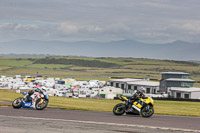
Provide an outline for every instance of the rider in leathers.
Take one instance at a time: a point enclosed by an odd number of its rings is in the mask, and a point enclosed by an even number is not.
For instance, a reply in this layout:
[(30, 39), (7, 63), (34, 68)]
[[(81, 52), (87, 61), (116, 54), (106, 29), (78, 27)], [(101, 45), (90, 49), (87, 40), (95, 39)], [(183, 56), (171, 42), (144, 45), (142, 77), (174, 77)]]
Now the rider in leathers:
[(143, 88), (139, 88), (141, 89), (138, 89), (136, 93), (129, 99), (127, 105), (128, 109), (131, 109), (133, 102), (134, 102), (140, 98), (145, 97), (144, 92), (145, 94), (145, 89)]
[(31, 95), (35, 93), (33, 92), (38, 92), (43, 93), (42, 90), (41, 90), (39, 85), (37, 85), (34, 87), (35, 88), (29, 91), (28, 92), (28, 93), (25, 98), (25, 102), (33, 101), (32, 100)]

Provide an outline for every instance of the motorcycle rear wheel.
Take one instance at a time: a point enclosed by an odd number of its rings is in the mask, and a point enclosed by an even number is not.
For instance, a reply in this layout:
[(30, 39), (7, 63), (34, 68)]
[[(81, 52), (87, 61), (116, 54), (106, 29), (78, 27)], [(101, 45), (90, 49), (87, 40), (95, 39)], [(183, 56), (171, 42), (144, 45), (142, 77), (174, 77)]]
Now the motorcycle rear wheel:
[(113, 109), (113, 113), (116, 115), (123, 115), (125, 112), (125, 104), (121, 103), (120, 103), (116, 105), (115, 105)]
[(141, 114), (143, 118), (144, 117), (147, 118), (152, 116), (154, 113), (154, 109), (152, 105), (147, 105), (147, 106), (142, 108), (141, 110)]
[[(46, 108), (48, 104), (48, 101), (44, 99), (38, 98), (40, 99), (37, 99), (35, 106), (36, 109), (38, 110), (42, 110)], [(41, 101), (41, 100), (43, 100), (42, 104)]]
[(21, 102), (23, 98), (20, 97), (16, 99), (12, 102), (12, 106), (14, 109), (18, 109), (22, 107)]

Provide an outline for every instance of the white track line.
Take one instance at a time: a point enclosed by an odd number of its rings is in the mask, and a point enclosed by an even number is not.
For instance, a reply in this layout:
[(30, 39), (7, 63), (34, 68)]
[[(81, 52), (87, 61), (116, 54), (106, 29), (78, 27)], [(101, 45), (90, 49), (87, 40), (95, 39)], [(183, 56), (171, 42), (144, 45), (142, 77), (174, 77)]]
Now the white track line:
[(119, 126), (134, 127), (144, 128), (157, 129), (166, 130), (177, 131), (192, 132), (200, 132), (200, 130), (183, 129), (179, 128), (162, 127), (150, 126), (141, 125), (127, 124), (112, 123), (102, 122), (88, 121), (72, 120), (59, 119), (45, 118), (39, 118), (31, 117), (15, 116), (10, 116), (0, 115), (0, 117), (4, 117), (25, 119), (41, 120), (59, 121), (68, 122), (72, 122), (77, 123), (75, 122), (82, 123), (91, 124), (106, 125)]

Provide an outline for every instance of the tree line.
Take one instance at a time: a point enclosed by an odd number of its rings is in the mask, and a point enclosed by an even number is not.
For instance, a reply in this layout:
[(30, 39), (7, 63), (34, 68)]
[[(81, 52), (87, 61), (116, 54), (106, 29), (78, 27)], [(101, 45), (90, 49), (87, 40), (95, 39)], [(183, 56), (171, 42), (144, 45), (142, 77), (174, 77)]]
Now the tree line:
[(56, 64), (71, 65), (86, 67), (93, 67), (108, 68), (118, 68), (121, 66), (119, 65), (114, 63), (110, 63), (96, 60), (92, 60), (76, 59), (72, 59), (56, 58), (58, 59), (54, 58), (44, 58), (42, 59), (38, 59), (34, 61), (34, 64)]

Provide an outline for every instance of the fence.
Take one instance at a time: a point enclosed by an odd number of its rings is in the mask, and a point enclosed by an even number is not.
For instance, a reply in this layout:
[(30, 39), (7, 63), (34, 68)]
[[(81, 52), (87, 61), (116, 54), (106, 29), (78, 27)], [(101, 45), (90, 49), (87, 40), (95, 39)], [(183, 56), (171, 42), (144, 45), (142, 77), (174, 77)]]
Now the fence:
[(155, 97), (151, 97), (155, 100), (162, 100), (175, 101), (183, 101), (196, 102), (200, 102), (200, 99), (190, 99), (176, 98), (171, 98), (157, 97), (153, 98)]
[[(160, 100), (173, 101), (182, 101), (195, 102), (200, 102), (200, 99), (189, 99), (177, 98), (173, 98), (159, 97), (152, 97), (153, 100)], [(114, 97), (115, 101), (116, 100), (120, 99), (118, 97)], [(126, 97), (129, 98), (131, 97)]]

